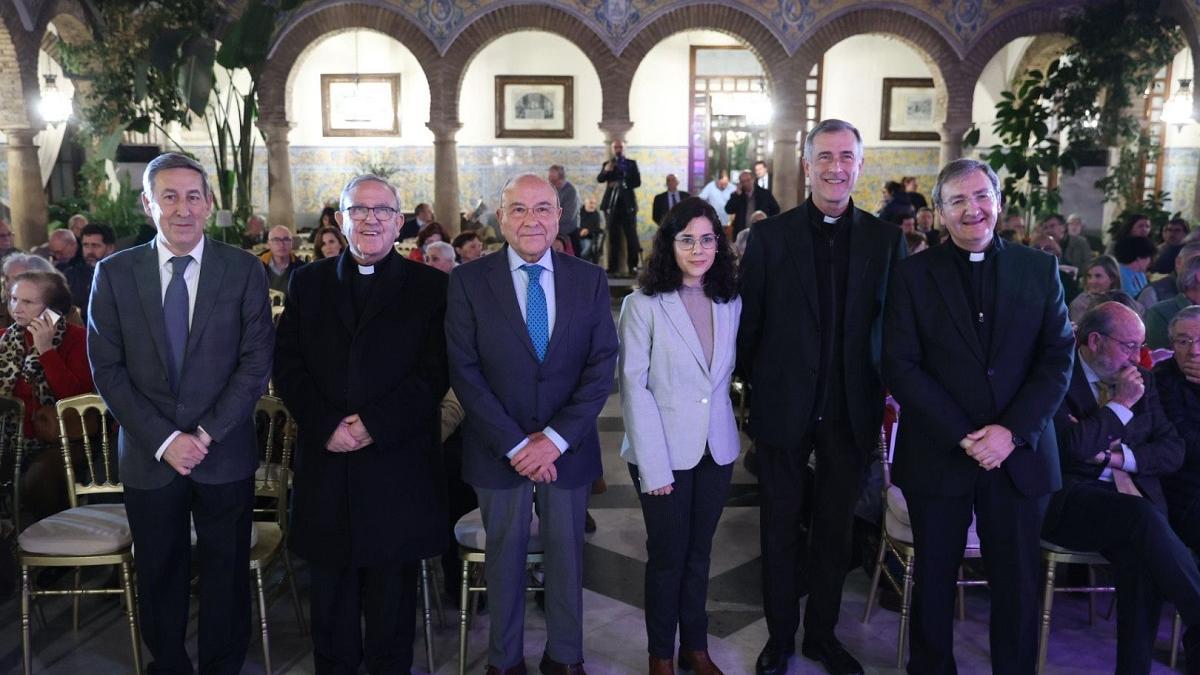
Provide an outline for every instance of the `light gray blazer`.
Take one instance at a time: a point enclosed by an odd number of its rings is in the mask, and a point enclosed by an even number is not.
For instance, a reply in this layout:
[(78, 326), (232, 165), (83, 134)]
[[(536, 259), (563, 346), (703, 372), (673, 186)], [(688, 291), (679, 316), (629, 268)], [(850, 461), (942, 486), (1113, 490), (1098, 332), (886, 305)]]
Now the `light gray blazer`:
[(620, 454), (625, 460), (639, 467), (641, 491), (647, 492), (673, 483), (672, 470), (688, 470), (699, 464), (707, 446), (717, 465), (733, 463), (740, 451), (740, 441), (729, 393), (741, 307), (740, 297), (728, 303), (713, 303), (714, 348), (711, 368), (707, 363), (697, 333), (677, 291), (651, 296), (636, 291), (625, 298), (619, 320), (619, 367), (622, 407), (626, 433)]

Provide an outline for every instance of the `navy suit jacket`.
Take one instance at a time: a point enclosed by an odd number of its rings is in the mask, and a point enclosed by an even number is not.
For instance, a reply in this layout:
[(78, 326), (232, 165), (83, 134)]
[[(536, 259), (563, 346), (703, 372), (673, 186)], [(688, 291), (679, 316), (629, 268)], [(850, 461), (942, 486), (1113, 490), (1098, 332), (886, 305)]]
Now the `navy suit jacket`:
[(178, 396), (172, 392), (168, 380), (168, 356), (156, 240), (112, 255), (98, 263), (92, 287), (88, 327), (88, 350), (96, 388), (121, 426), (118, 441), (120, 479), (127, 485), (145, 490), (163, 487), (177, 475), (173, 467), (154, 456), (161, 444), (175, 431), (193, 432), (200, 426), (214, 439), (204, 460), (194, 468), (189, 477), (199, 483), (218, 484), (245, 479), (256, 471), (259, 456), (252, 410), (266, 388), (271, 369), (274, 337), (263, 264), (248, 252), (206, 238)]
[(463, 428), (463, 479), (475, 487), (495, 489), (516, 487), (526, 480), (511, 467), (507, 453), (530, 434), (551, 426), (570, 446), (556, 462), (557, 484), (569, 488), (587, 485), (600, 476), (602, 469), (596, 421), (614, 385), (617, 342), (606, 275), (601, 268), (570, 256), (553, 252), (556, 317), (545, 360), (539, 364), (518, 303), (505, 249), (454, 269), (450, 279), (446, 319), (446, 333), (451, 385), (467, 413)]

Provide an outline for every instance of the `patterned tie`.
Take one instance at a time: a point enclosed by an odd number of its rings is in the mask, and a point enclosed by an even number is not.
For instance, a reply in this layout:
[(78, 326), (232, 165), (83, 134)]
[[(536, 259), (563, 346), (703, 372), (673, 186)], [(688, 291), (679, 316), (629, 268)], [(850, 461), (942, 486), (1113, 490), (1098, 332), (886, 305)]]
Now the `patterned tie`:
[[(1138, 496), (1143, 496), (1132, 479), (1131, 475), (1126, 470), (1110, 467), (1113, 482), (1118, 491), (1123, 494)], [(1113, 389), (1111, 385), (1103, 382), (1097, 382), (1097, 387), (1099, 392), (1098, 403), (1102, 407), (1108, 404), (1112, 399)]]
[(549, 339), (549, 329), (546, 297), (539, 280), (541, 273), (545, 270), (540, 265), (532, 264), (526, 264), (520, 268), (526, 272), (528, 279), (528, 284), (526, 302), (526, 320), (528, 333), (537, 355), (539, 362), (544, 361)]
[(173, 393), (178, 393), (179, 383), (189, 331), (189, 296), (184, 274), (187, 267), (193, 260), (191, 256), (171, 257), (172, 277), (167, 287), (163, 303), (163, 309), (170, 360), (170, 383)]

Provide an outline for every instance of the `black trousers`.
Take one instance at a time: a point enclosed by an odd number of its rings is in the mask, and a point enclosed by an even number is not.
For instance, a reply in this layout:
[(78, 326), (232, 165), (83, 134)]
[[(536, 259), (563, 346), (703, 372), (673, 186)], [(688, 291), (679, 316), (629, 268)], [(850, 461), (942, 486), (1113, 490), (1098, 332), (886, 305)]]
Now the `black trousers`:
[[(410, 673), (413, 659), (413, 646), (416, 622), (417, 582), (417, 561), (383, 566), (362, 568), (335, 568), (311, 564), (311, 609), (315, 672), (319, 675), (354, 675), (365, 658), (367, 671), (373, 675)], [(361, 627), (365, 622), (365, 640)]]
[(957, 673), (953, 653), (953, 619), (958, 575), (973, 510), (991, 596), (989, 634), (992, 673), (1034, 673), (1036, 663), (1040, 578), (1040, 533), (1046, 498), (1027, 497), (1019, 492), (1003, 467), (990, 471), (978, 471), (974, 490), (960, 496), (905, 494), (913, 533), (916, 555), (908, 672), (921, 675)]
[(135, 548), (141, 632), (153, 659), (147, 669), (148, 673), (193, 673), (192, 666), (185, 648), (189, 608), (192, 553), (190, 539), (190, 522), (194, 519), (197, 538), (197, 563), (199, 567), (199, 598), (198, 657), (201, 674), (239, 674), (250, 640), (249, 546), (254, 492), (253, 477), (225, 484), (202, 484), (178, 474), (163, 488), (147, 490), (125, 487), (124, 497)]
[(1170, 527), (1165, 513), (1146, 498), (1118, 493), (1112, 483), (1097, 480), (1076, 483), (1053, 495), (1052, 507), (1061, 508), (1061, 516), (1042, 534), (1046, 539), (1063, 547), (1100, 552), (1113, 564), (1116, 574), (1118, 619), (1117, 662), (1116, 672), (1121, 674), (1150, 673), (1153, 644), (1160, 618), (1162, 598), (1170, 599), (1190, 629), (1200, 625), (1200, 573), (1189, 549)]
[(609, 256), (607, 269), (609, 273), (615, 273), (619, 271), (619, 252), (623, 243), (626, 253), (626, 267), (631, 271), (639, 266), (640, 256), (640, 244), (637, 231), (637, 220), (636, 213), (631, 213), (621, 208), (616, 208), (609, 213), (607, 222)]
[(785, 649), (794, 648), (794, 640), (799, 624), (799, 598), (798, 561), (802, 559), (806, 543), (801, 532), (805, 525), (802, 515), (804, 473), (811, 454), (816, 452), (816, 464), (808, 577), (810, 591), (804, 617), (805, 641), (814, 642), (832, 638), (839, 617), (843, 585), (851, 555), (853, 514), (866, 464), (866, 454), (857, 447), (847, 423), (819, 422), (798, 447), (782, 448), (756, 441), (761, 492), (760, 532), (763, 561), (763, 601), (770, 642)]
[[(674, 471), (674, 486), (671, 494), (655, 496), (639, 492), (647, 533), (648, 560), (645, 575), (645, 608), (649, 655), (670, 660), (674, 657), (676, 631), (678, 627), (680, 649), (689, 651), (707, 650), (707, 626), (706, 603), (712, 542), (727, 497), (734, 464), (718, 465), (707, 452), (694, 469)], [(639, 471), (635, 464), (628, 464), (634, 484), (638, 484)]]

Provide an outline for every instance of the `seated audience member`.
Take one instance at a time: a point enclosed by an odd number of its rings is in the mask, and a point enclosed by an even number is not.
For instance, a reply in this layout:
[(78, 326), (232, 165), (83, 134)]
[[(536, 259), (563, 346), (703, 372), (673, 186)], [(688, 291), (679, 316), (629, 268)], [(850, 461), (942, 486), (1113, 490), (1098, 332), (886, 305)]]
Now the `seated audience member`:
[(918, 232), (907, 232), (904, 234), (909, 256), (913, 255), (929, 248), (927, 239), (924, 235)]
[(103, 223), (90, 223), (84, 226), (81, 235), (81, 247), (83, 251), (83, 264), (70, 265), (63, 272), (70, 290), (72, 302), (79, 310), (81, 321), (86, 324), (89, 299), (95, 268), (99, 261), (111, 255), (115, 249), (115, 234), (112, 228)]
[(1041, 536), (1054, 544), (1077, 550), (1101, 552), (1112, 564), (1116, 572), (1117, 617), (1116, 673), (1148, 673), (1163, 599), (1171, 600), (1189, 628), (1183, 638), (1191, 673), (1200, 670), (1200, 574), (1191, 553), (1170, 527), (1160, 478), (1177, 470), (1183, 463), (1184, 443), (1165, 415), (1152, 374), (1139, 368), (1139, 348), (1145, 337), (1144, 327), (1136, 313), (1117, 303), (1103, 303), (1085, 314), (1076, 330), (1077, 356), (1067, 396), (1054, 419), (1064, 486), (1050, 498)]
[(1146, 344), (1152, 349), (1169, 348), (1168, 327), (1170, 321), (1179, 311), (1188, 306), (1200, 304), (1200, 255), (1189, 261), (1177, 278), (1178, 293), (1173, 299), (1161, 301), (1145, 310)]
[(265, 227), (266, 223), (264, 218), (260, 215), (255, 214), (250, 216), (247, 220), (245, 228), (241, 238), (241, 248), (249, 250), (261, 244), (267, 243), (268, 235)]
[(751, 227), (752, 225), (762, 220), (765, 220), (768, 216), (764, 211), (760, 210), (756, 210), (752, 215), (751, 213), (750, 222)]
[(747, 228), (739, 232), (735, 241), (732, 247), (734, 255), (740, 260), (745, 253), (747, 246), (748, 246), (751, 229)]
[(1006, 241), (1019, 244), (1025, 244), (1027, 240), (1027, 232), (1025, 220), (1019, 213), (1013, 212), (1009, 212), (1003, 219), (997, 228), (997, 234)]
[(928, 208), (928, 202), (925, 196), (919, 192), (919, 182), (917, 178), (913, 176), (905, 176), (900, 180), (903, 186), (910, 204), (916, 209)]
[(315, 233), (314, 240), (314, 260), (338, 257), (348, 244), (339, 227), (321, 226)]
[(37, 271), (52, 272), (56, 271), (53, 266), (46, 258), (32, 254), (20, 253), (15, 253), (4, 259), (3, 263), (0, 267), (0, 274), (3, 278), (3, 285), (0, 289), (0, 293), (2, 320), (0, 327), (6, 328), (14, 322), (8, 312), (8, 306), (13, 284), (18, 275), (28, 271)]
[(424, 262), (428, 265), (448, 274), (452, 271), (457, 264), (455, 260), (455, 251), (452, 245), (443, 241), (436, 241), (428, 244), (425, 251)]
[(600, 252), (596, 245), (597, 240), (604, 228), (604, 222), (602, 214), (598, 209), (596, 200), (590, 197), (585, 199), (580, 215), (580, 226), (581, 250), (578, 256), (596, 264)]
[(878, 214), (880, 219), (898, 226), (906, 216), (912, 216), (915, 226), (915, 211), (907, 193), (901, 183), (894, 181), (887, 181), (884, 185), (883, 205)]
[(1121, 288), (1136, 298), (1148, 282), (1146, 271), (1154, 255), (1154, 247), (1147, 237), (1140, 236), (1127, 236), (1115, 242), (1113, 246), (1113, 257), (1118, 261), (1121, 278)]
[[(419, 203), (415, 208), (413, 217), (406, 219), (401, 227), (397, 236), (397, 241), (401, 241), (415, 237), (419, 237), (420, 234), (426, 227), (434, 222), (434, 216), (432, 208), (428, 203)], [(416, 262), (420, 262), (419, 258)]]
[(1159, 302), (1173, 298), (1178, 294), (1177, 280), (1187, 263), (1193, 258), (1200, 256), (1200, 240), (1184, 243), (1174, 259), (1173, 267), (1170, 274), (1148, 284), (1143, 289), (1136, 299), (1144, 306), (1150, 307)]
[(449, 242), (449, 235), (441, 224), (436, 222), (430, 222), (422, 227), (416, 236), (416, 247), (409, 254), (409, 259), (419, 262), (424, 262), (424, 255), (426, 246), (430, 243), (435, 242)]
[(71, 216), (68, 220), (66, 229), (68, 229), (78, 239), (80, 238), (83, 227), (90, 223), (88, 218), (85, 214), (79, 213)]
[(1136, 237), (1143, 238), (1149, 241), (1152, 225), (1148, 216), (1135, 212), (1122, 221), (1113, 225), (1110, 229), (1111, 238), (1108, 253), (1114, 253), (1116, 242), (1128, 237)]
[(1184, 441), (1184, 465), (1176, 472), (1163, 477), (1162, 486), (1166, 497), (1170, 522), (1181, 539), (1194, 551), (1200, 551), (1200, 307), (1193, 306), (1182, 309), (1169, 323), (1169, 334), (1173, 357), (1157, 365), (1154, 374), (1161, 403), (1166, 416)]
[(1101, 239), (1098, 233), (1094, 232), (1088, 232), (1082, 217), (1076, 213), (1072, 213), (1067, 216), (1066, 222), (1069, 236), (1076, 237), (1081, 237), (1087, 241), (1089, 247), (1095, 255), (1102, 253), (1104, 249)]
[(292, 273), (303, 264), (292, 252), (292, 248), (294, 239), (290, 230), (284, 226), (276, 226), (270, 230), (268, 240), (269, 252), (265, 255), (264, 263), (267, 272), (269, 288), (286, 293)]
[(461, 233), (455, 237), (452, 243), (460, 264), (472, 261), (482, 257), (483, 253), (483, 243), (478, 234), (472, 231)]
[(1062, 249), (1053, 237), (1043, 232), (1034, 237), (1030, 245), (1031, 247), (1053, 255), (1059, 262), (1059, 277), (1064, 289), (1064, 300), (1068, 305), (1081, 293), (1075, 275), (1076, 269), (1062, 264)]
[(308, 242), (315, 245), (317, 241), (317, 232), (323, 228), (328, 227), (332, 227), (340, 230), (340, 226), (337, 224), (335, 216), (337, 209), (332, 206), (325, 206), (320, 215), (317, 227), (308, 232)]
[(1082, 316), (1094, 306), (1100, 303), (1099, 297), (1106, 292), (1120, 289), (1120, 275), (1118, 264), (1111, 256), (1101, 255), (1084, 267), (1081, 277), (1082, 292), (1068, 305), (1070, 321), (1077, 323)]
[(1164, 227), (1162, 231), (1162, 245), (1159, 249), (1158, 256), (1148, 271), (1154, 273), (1170, 274), (1175, 271), (1175, 260), (1182, 248), (1185, 240), (1190, 230), (1187, 220), (1180, 218), (1172, 218)]
[(1093, 254), (1085, 237), (1072, 235), (1068, 231), (1066, 220), (1061, 214), (1053, 213), (1045, 217), (1039, 227), (1043, 233), (1053, 238), (1062, 251), (1060, 258), (1061, 263), (1074, 269), (1076, 275), (1091, 261)]
[(2, 261), (12, 254), (20, 251), (15, 245), (15, 235), (10, 225), (4, 218), (0, 218), (0, 261)]
[(65, 316), (72, 310), (70, 292), (61, 273), (54, 271), (28, 271), (13, 277), (7, 305), (14, 322), (0, 337), (0, 394), (21, 400), (25, 406), (24, 434), (28, 439), (22, 481), (22, 504), (36, 520), (68, 507), (62, 449), (57, 440), (57, 417), (54, 408), (55, 401), (93, 391), (93, 382), (87, 355), (85, 330), (80, 326), (68, 323)]
[(570, 251), (570, 242), (566, 237), (559, 235), (551, 242), (551, 246), (554, 251), (561, 253), (565, 253), (569, 255), (574, 255)]
[(51, 261), (58, 270), (62, 271), (69, 265), (78, 262), (79, 254), (79, 247), (77, 237), (69, 230), (65, 228), (53, 231), (50, 235), (48, 245), (48, 251)]

